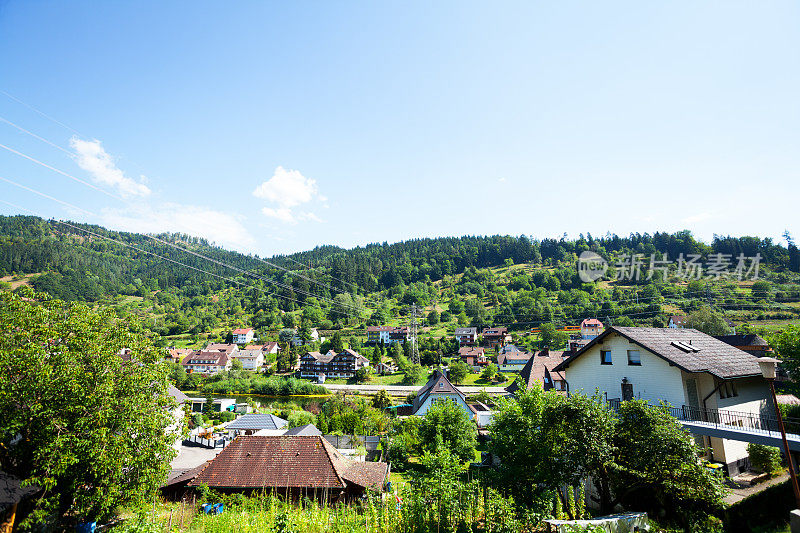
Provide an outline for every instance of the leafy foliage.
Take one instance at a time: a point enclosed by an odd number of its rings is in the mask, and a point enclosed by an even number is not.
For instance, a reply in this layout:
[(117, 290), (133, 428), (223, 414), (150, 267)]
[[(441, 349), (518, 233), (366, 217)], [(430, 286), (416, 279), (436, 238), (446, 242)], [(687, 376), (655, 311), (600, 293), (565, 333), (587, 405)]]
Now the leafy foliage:
[[(163, 355), (140, 333), (138, 324), (133, 319), (121, 319), (106, 312), (96, 312), (84, 305), (52, 300), (37, 302), (3, 292), (0, 296), (0, 410), (0, 467), (5, 471), (43, 489), (36, 499), (31, 522), (58, 523), (72, 518), (99, 519), (109, 516), (118, 505), (148, 500), (166, 476), (174, 450), (171, 446), (179, 434), (172, 411), (177, 405), (167, 391), (166, 367), (158, 362)], [(123, 348), (131, 349), (132, 361), (125, 361), (117, 354)], [(38, 297), (28, 292), (27, 298)]]

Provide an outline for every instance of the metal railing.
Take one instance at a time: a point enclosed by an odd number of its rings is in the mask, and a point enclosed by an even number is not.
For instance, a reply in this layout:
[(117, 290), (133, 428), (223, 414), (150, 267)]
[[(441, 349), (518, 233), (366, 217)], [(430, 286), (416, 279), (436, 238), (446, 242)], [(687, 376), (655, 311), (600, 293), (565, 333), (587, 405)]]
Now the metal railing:
[[(760, 433), (777, 432), (781, 431), (776, 416), (764, 413), (756, 413), (723, 409), (702, 408), (684, 405), (679, 407), (666, 406), (669, 413), (680, 421), (705, 423), (717, 427), (725, 427), (733, 429), (741, 429)], [(783, 420), (787, 435), (794, 435), (800, 437), (800, 418), (784, 417)], [(608, 408), (616, 412), (620, 407), (622, 401), (618, 398), (607, 400)]]

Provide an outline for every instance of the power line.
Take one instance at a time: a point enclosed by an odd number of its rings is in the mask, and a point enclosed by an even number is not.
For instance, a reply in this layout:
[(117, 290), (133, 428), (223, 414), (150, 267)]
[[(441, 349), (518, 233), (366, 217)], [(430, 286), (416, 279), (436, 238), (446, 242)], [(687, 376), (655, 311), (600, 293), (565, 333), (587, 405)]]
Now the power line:
[(119, 200), (124, 200), (120, 196), (116, 195), (72, 175), (49, 165), (21, 152), (0, 143), (0, 147), (29, 160), (80, 183), (98, 191), (106, 195)]
[(39, 191), (26, 186), (15, 182), (6, 178), (0, 177), (0, 180), (48, 199), (52, 200), (68, 207), (85, 213), (91, 216), (95, 214), (91, 212), (67, 202), (63, 201), (59, 199), (48, 195)]

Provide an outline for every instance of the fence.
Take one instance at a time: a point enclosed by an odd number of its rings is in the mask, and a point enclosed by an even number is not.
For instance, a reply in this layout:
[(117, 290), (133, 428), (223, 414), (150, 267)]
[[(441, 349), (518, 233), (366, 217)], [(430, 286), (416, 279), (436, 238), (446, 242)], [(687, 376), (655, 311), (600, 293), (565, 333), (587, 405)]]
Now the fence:
[(197, 435), (192, 435), (182, 442), (185, 444), (194, 444), (201, 447), (210, 448), (225, 447), (230, 439), (227, 436), (215, 439), (208, 439), (202, 438)]
[(324, 435), (324, 438), (337, 449), (355, 449), (362, 445), (368, 451), (372, 451), (376, 450), (381, 439), (381, 436), (362, 436), (340, 435)]
[[(680, 421), (705, 423), (716, 426), (723, 426), (738, 429), (743, 429), (760, 433), (779, 432), (780, 428), (776, 417), (767, 414), (696, 407), (684, 405), (679, 407), (668, 406), (669, 413)], [(800, 435), (800, 418), (784, 417), (783, 422), (787, 434)], [(619, 398), (607, 400), (608, 408), (616, 412), (620, 407), (621, 402)]]

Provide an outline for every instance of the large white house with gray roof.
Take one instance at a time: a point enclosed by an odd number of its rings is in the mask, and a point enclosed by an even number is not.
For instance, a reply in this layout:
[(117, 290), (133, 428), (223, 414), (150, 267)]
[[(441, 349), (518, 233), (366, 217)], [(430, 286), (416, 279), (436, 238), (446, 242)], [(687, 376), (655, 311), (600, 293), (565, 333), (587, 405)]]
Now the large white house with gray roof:
[[(768, 386), (759, 369), (757, 357), (694, 329), (663, 328), (610, 327), (574, 355), (560, 363), (554, 370), (564, 373), (570, 393), (582, 392), (590, 395), (597, 389), (611, 403), (636, 398), (655, 403), (663, 401), (683, 410), (698, 413), (702, 416), (718, 416), (720, 412), (744, 418), (772, 412)], [(735, 475), (749, 463), (745, 442), (698, 435), (697, 439), (705, 448), (709, 459), (725, 464), (730, 475)]]

